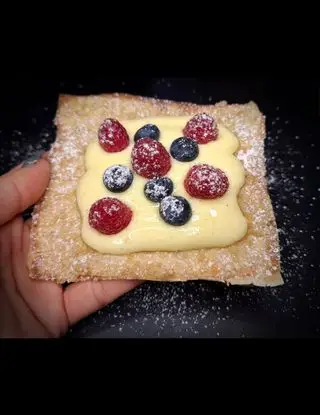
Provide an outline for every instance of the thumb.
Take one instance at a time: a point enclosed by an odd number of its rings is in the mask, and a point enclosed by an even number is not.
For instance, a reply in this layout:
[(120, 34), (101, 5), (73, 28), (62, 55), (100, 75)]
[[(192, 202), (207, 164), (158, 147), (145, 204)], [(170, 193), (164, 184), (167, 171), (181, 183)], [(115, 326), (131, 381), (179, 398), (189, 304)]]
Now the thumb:
[(2, 225), (21, 213), (29, 207), (36, 203), (40, 199), (48, 184), (50, 175), (50, 166), (47, 160), (41, 158), (39, 161), (33, 164), (7, 173), (0, 177), (0, 225)]

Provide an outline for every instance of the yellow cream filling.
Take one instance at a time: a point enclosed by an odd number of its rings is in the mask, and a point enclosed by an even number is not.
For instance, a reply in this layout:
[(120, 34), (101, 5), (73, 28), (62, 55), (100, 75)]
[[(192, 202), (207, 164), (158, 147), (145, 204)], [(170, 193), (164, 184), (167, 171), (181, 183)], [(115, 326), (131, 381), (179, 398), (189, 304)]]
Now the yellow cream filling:
[[(182, 130), (187, 122), (191, 117), (182, 116), (174, 117), (169, 116), (143, 119), (121, 121), (130, 136), (130, 145), (123, 151), (116, 153), (107, 153), (101, 148), (97, 139), (93, 140), (88, 146), (85, 153), (85, 165), (86, 171), (79, 181), (77, 189), (77, 200), (82, 220), (81, 234), (84, 242), (98, 252), (113, 254), (125, 254), (144, 251), (177, 251), (227, 246), (243, 238), (247, 231), (247, 223), (238, 204), (237, 196), (246, 179), (243, 166), (234, 154), (240, 145), (236, 136), (222, 124), (218, 125), (219, 133), (218, 139), (207, 144), (199, 145), (199, 155), (193, 162), (179, 162), (171, 157), (172, 167), (166, 176), (171, 178), (174, 184), (174, 190), (172, 195), (179, 195), (185, 197), (191, 205), (193, 215), (189, 222), (182, 226), (172, 226), (163, 221), (159, 214), (159, 204), (149, 201), (144, 194), (144, 186), (147, 180), (135, 173), (132, 185), (124, 193), (113, 193), (107, 190), (102, 181), (103, 174), (106, 168), (116, 164), (125, 165), (131, 168), (131, 151), (134, 143), (133, 138), (136, 131), (145, 124), (150, 123), (157, 125), (161, 131), (160, 140), (169, 153), (171, 142), (177, 138), (183, 136)], [(223, 197), (213, 200), (201, 200), (189, 196), (184, 187), (183, 181), (189, 169), (194, 165), (200, 163), (205, 163), (221, 169), (225, 172), (229, 180), (229, 188)], [(99, 199), (104, 197), (115, 197), (128, 205), (133, 211), (133, 218), (129, 226), (116, 235), (103, 235), (91, 227), (88, 222), (88, 213), (92, 204)]]

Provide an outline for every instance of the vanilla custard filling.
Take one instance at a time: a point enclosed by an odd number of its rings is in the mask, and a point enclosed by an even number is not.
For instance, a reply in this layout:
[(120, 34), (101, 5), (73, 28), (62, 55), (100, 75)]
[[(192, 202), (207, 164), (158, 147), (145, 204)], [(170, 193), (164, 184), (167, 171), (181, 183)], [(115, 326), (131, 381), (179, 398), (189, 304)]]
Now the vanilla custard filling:
[[(217, 140), (204, 144), (199, 144), (199, 156), (191, 162), (180, 162), (171, 157), (172, 166), (166, 176), (172, 179), (174, 186), (173, 195), (185, 197), (190, 203), (192, 210), (192, 216), (188, 223), (182, 226), (172, 226), (163, 221), (159, 214), (159, 204), (149, 201), (144, 194), (144, 186), (148, 179), (141, 177), (133, 171), (134, 177), (132, 184), (127, 190), (121, 193), (114, 193), (107, 190), (103, 183), (103, 173), (109, 166), (121, 164), (131, 168), (131, 152), (134, 144), (133, 137), (135, 133), (139, 128), (148, 123), (157, 125), (160, 130), (160, 141), (169, 152), (172, 141), (177, 138), (183, 136), (182, 130), (191, 116), (183, 116), (173, 117), (169, 116), (120, 121), (129, 134), (130, 144), (125, 150), (115, 153), (107, 153), (101, 147), (97, 138), (88, 144), (85, 154), (85, 173), (81, 178), (77, 187), (77, 200), (82, 220), (81, 235), (85, 243), (98, 252), (112, 254), (125, 254), (144, 251), (177, 251), (228, 246), (243, 238), (247, 231), (247, 223), (238, 204), (237, 196), (245, 180), (245, 174), (243, 166), (234, 154), (240, 145), (236, 136), (223, 125), (218, 124), (219, 134)], [(131, 223), (119, 233), (114, 235), (105, 235), (90, 227), (88, 220), (88, 213), (92, 204), (102, 197), (110, 197), (117, 198), (128, 205), (133, 210), (133, 217)], [(194, 164), (208, 164), (224, 171), (229, 180), (229, 187), (227, 191), (222, 197), (212, 200), (204, 200), (191, 197), (184, 188), (184, 179), (188, 171)]]

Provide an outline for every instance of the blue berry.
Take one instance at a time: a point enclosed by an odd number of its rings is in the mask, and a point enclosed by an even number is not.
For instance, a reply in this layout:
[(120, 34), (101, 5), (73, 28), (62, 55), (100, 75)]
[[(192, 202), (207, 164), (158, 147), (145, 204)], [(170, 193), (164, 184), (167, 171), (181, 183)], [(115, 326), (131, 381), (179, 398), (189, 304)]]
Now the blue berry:
[(103, 177), (103, 182), (106, 188), (110, 191), (116, 193), (122, 192), (128, 189), (131, 185), (133, 181), (133, 173), (128, 167), (120, 165), (113, 165), (105, 170)]
[(171, 145), (170, 150), (172, 157), (179, 161), (183, 162), (187, 162), (192, 161), (198, 157), (199, 153), (199, 148), (197, 143), (193, 140), (189, 138), (185, 137), (181, 137), (174, 140)]
[(164, 221), (170, 225), (179, 226), (186, 224), (190, 220), (192, 213), (191, 207), (188, 201), (184, 197), (178, 196), (167, 196), (160, 202), (159, 211), (161, 217)]
[(159, 202), (165, 197), (170, 195), (173, 191), (173, 183), (171, 179), (167, 177), (159, 177), (161, 178), (157, 178), (150, 180), (145, 184), (144, 189), (145, 196), (150, 200), (154, 202)]
[(147, 124), (145, 125), (139, 129), (137, 131), (134, 136), (134, 140), (135, 142), (140, 139), (143, 138), (150, 138), (154, 140), (159, 140), (160, 135), (160, 131), (158, 127), (155, 125), (151, 124)]

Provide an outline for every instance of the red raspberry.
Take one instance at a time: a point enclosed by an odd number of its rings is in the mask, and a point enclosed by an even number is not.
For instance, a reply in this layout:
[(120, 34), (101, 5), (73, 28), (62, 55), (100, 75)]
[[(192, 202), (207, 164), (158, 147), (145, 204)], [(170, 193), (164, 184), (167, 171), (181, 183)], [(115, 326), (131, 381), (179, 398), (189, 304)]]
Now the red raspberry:
[(188, 121), (186, 125), (183, 130), (183, 134), (187, 137), (192, 139), (199, 144), (205, 144), (209, 142), (217, 139), (218, 135), (218, 127), (215, 119), (211, 116), (205, 113), (201, 113), (196, 115)]
[(184, 185), (187, 192), (192, 196), (201, 199), (214, 199), (223, 196), (229, 188), (229, 182), (228, 178), (225, 173), (221, 170), (206, 164), (202, 164), (193, 166), (188, 172), (184, 181)]
[(134, 146), (132, 152), (132, 166), (134, 171), (138, 174), (144, 177), (149, 179), (158, 177), (163, 176), (170, 170), (171, 166), (171, 160), (169, 154), (163, 145), (159, 142), (149, 138), (144, 138), (137, 141)]
[(88, 217), (90, 226), (100, 232), (104, 234), (110, 235), (118, 233), (128, 226), (131, 221), (133, 215), (132, 211), (129, 207), (119, 200), (115, 198), (106, 197), (108, 198), (103, 198), (93, 203), (90, 209)]
[(98, 132), (98, 136), (99, 142), (102, 148), (107, 152), (119, 152), (125, 149), (129, 144), (129, 137), (127, 132), (125, 128), (121, 125), (119, 121), (110, 118), (103, 121), (100, 127)]

